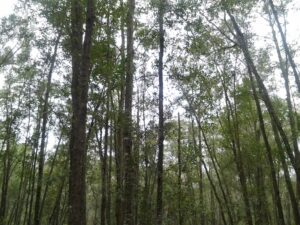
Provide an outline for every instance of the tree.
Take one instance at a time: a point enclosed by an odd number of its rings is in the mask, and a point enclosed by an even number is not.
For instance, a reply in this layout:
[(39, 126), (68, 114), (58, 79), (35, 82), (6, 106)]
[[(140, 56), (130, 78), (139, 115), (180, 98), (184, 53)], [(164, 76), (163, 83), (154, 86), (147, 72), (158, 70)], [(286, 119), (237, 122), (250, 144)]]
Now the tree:
[(73, 112), (72, 119), (72, 123), (70, 139), (70, 164), (69, 187), (69, 225), (85, 225), (86, 223), (86, 172), (86, 126), (88, 89), (90, 70), (90, 55), (92, 43), (92, 37), (95, 17), (94, 12), (94, 0), (87, 0), (86, 15), (86, 28), (84, 34), (84, 42), (83, 39), (83, 7), (79, 0), (73, 0), (71, 3), (71, 23), (72, 23), (70, 36), (72, 61), (72, 84), (71, 88), (72, 94), (72, 108)]
[(134, 192), (133, 194), (134, 186), (133, 188), (134, 182), (135, 169), (134, 164), (134, 156), (132, 146), (133, 141), (132, 134), (133, 130), (132, 113), (133, 84), (134, 66), (133, 59), (134, 61), (133, 36), (133, 31), (134, 27), (133, 22), (135, 6), (135, 0), (128, 0), (128, 9), (126, 18), (127, 36), (127, 48), (126, 69), (125, 92), (125, 97), (124, 99), (125, 103), (124, 116), (123, 139), (125, 167), (125, 171), (124, 180), (125, 184), (124, 189), (124, 225), (134, 225), (135, 218), (134, 213), (133, 204)]
[(159, 87), (159, 116), (158, 139), (158, 149), (157, 172), (157, 225), (162, 225), (163, 221), (163, 175), (164, 143), (164, 103), (163, 105), (164, 96), (163, 89), (164, 91), (163, 80), (163, 71), (164, 63), (163, 65), (164, 47), (164, 18), (165, 8), (166, 4), (164, 0), (160, 0), (159, 3), (158, 13), (159, 33), (159, 56), (158, 65)]

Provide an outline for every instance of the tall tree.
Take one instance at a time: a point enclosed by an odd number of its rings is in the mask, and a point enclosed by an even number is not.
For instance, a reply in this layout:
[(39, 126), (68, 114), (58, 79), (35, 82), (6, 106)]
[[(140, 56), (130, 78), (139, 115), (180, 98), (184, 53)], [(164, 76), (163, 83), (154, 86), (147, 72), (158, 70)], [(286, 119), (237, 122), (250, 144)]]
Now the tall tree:
[(70, 152), (70, 164), (69, 187), (69, 225), (86, 225), (86, 157), (87, 151), (86, 146), (86, 130), (87, 108), (89, 81), (91, 63), (90, 56), (95, 16), (94, 11), (94, 0), (87, 0), (86, 12), (85, 31), (83, 31), (84, 17), (84, 8), (80, 0), (71, 0), (71, 32), (70, 37), (71, 45), (72, 67), (72, 82), (71, 86), (72, 100), (72, 110), (73, 110), (69, 150)]
[(182, 173), (182, 169), (181, 144), (181, 128), (180, 119), (180, 115), (178, 112), (178, 138), (177, 142), (178, 151), (177, 155), (178, 161), (177, 160), (178, 166), (178, 217), (179, 225), (183, 225), (183, 220), (182, 209), (181, 204), (182, 206), (182, 189), (181, 185), (182, 181), (181, 179)]
[(36, 193), (35, 208), (34, 221), (34, 225), (40, 225), (41, 223), (40, 219), (41, 219), (42, 208), (41, 207), (41, 198), (42, 190), (43, 176), (44, 168), (46, 140), (47, 130), (47, 126), (49, 114), (49, 100), (51, 88), (52, 80), (52, 76), (55, 65), (57, 55), (58, 47), (59, 42), (61, 37), (61, 34), (59, 33), (56, 39), (55, 43), (54, 52), (51, 58), (50, 66), (47, 78), (46, 91), (45, 89), (44, 101), (42, 109), (42, 117), (41, 138), (41, 144), (39, 153), (38, 168), (38, 173), (37, 188)]
[(164, 62), (163, 64), (164, 56), (164, 22), (165, 6), (166, 2), (164, 0), (160, 0), (159, 3), (158, 13), (159, 35), (159, 51), (158, 66), (159, 88), (159, 114), (158, 137), (158, 149), (157, 172), (157, 203), (156, 214), (157, 218), (156, 225), (162, 225), (163, 221), (163, 170), (164, 148), (164, 95), (163, 76)]
[(127, 33), (127, 49), (126, 68), (125, 91), (125, 103), (124, 116), (123, 139), (125, 171), (124, 180), (125, 184), (124, 189), (124, 216), (123, 225), (134, 225), (135, 218), (134, 216), (133, 201), (134, 195), (133, 191), (134, 179), (135, 172), (134, 157), (132, 146), (133, 142), (132, 134), (133, 130), (132, 117), (132, 109), (133, 87), (134, 65), (133, 33), (134, 31), (134, 18), (135, 4), (135, 0), (128, 0), (127, 4), (128, 6), (126, 19)]

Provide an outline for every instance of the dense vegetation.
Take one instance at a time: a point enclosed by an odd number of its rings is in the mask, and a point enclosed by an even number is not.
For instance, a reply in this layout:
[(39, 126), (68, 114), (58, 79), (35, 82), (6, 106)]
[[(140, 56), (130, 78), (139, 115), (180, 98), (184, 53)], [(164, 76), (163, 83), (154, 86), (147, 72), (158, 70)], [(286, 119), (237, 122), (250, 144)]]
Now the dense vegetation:
[(293, 41), (293, 31), (288, 29), (290, 24), (299, 22), (289, 20), (291, 12), (296, 12), (297, 0), (110, 0), (18, 0), (13, 13), (9, 16), (1, 18), (0, 37), (0, 225), (175, 225), (300, 225), (300, 161), (299, 140), (300, 122), (299, 105), (300, 87), (298, 43)]

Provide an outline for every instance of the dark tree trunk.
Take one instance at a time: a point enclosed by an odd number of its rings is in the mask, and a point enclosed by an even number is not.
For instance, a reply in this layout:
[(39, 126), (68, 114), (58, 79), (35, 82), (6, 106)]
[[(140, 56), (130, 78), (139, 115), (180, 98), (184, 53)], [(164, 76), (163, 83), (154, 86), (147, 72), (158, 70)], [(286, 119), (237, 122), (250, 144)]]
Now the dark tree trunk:
[(145, 166), (144, 185), (142, 193), (141, 211), (140, 214), (140, 224), (143, 225), (148, 225), (152, 224), (152, 217), (150, 213), (148, 213), (148, 210), (151, 210), (150, 185), (151, 186), (150, 181), (151, 177), (150, 164), (150, 158), (149, 154), (150, 154), (149, 148), (147, 144), (147, 139), (148, 139), (146, 131), (146, 122), (145, 107), (146, 101), (145, 103), (146, 82), (146, 75), (144, 72), (143, 76), (143, 80), (142, 101), (142, 108), (143, 128), (144, 132), (143, 137), (143, 147), (144, 157), (143, 162)]
[(208, 169), (204, 160), (203, 159), (202, 163), (204, 167), (207, 177), (211, 186), (213, 192), (215, 196), (219, 206), (220, 210), (221, 218), (223, 222), (224, 225), (227, 225), (227, 223), (226, 219), (225, 214), (222, 203), (220, 196), (219, 196), (215, 185), (210, 174), (209, 173)]
[(163, 171), (164, 141), (164, 115), (163, 102), (164, 98), (163, 87), (163, 71), (164, 63), (163, 65), (164, 47), (164, 12), (165, 2), (164, 0), (160, 0), (159, 3), (158, 15), (159, 31), (159, 53), (158, 66), (159, 88), (159, 115), (158, 138), (158, 150), (157, 173), (157, 195), (156, 222), (157, 225), (162, 225), (163, 221)]
[(134, 177), (135, 173), (134, 160), (134, 156), (132, 146), (133, 139), (132, 138), (133, 127), (132, 124), (132, 109), (133, 87), (134, 64), (133, 59), (134, 59), (133, 40), (133, 31), (134, 29), (133, 24), (135, 5), (135, 0), (127, 0), (128, 8), (126, 21), (127, 25), (127, 58), (126, 69), (125, 92), (125, 104), (124, 115), (123, 140), (124, 153), (125, 167), (125, 175), (124, 180), (125, 184), (124, 189), (124, 225), (134, 225), (134, 213), (133, 204), (134, 192), (133, 194), (134, 186)]
[[(272, 33), (273, 39), (275, 45), (281, 71), (284, 79), (286, 94), (286, 99), (288, 107), (288, 113), (289, 121), (291, 129), (292, 139), (295, 156), (297, 166), (300, 163), (298, 143), (297, 137), (298, 139), (296, 123), (294, 114), (293, 109), (291, 97), (289, 81), (288, 72), (288, 66), (284, 61), (282, 56), (281, 53), (279, 45), (274, 28), (274, 27), (271, 21), (271, 16), (269, 12), (268, 11), (269, 18), (269, 22), (272, 29)], [(299, 197), (300, 195), (300, 180), (297, 180), (297, 193)]]
[(182, 167), (181, 150), (181, 128), (180, 119), (180, 115), (178, 112), (178, 137), (177, 141), (178, 149), (178, 157), (177, 155), (178, 161), (178, 176), (177, 180), (178, 184), (178, 217), (179, 225), (183, 225), (183, 217), (181, 204), (182, 198), (182, 192), (181, 187), (182, 179), (181, 181), (182, 171)]
[(102, 152), (102, 148), (99, 145), (100, 149), (99, 149), (101, 160), (101, 213), (100, 224), (102, 225), (106, 225), (107, 223), (107, 211), (106, 213), (107, 207), (107, 179), (108, 175), (107, 166), (108, 143), (109, 121), (109, 89), (108, 87), (107, 94), (106, 113), (104, 133), (104, 152)]
[(42, 113), (42, 117), (41, 138), (41, 143), (38, 160), (38, 165), (37, 186), (36, 193), (35, 206), (34, 221), (34, 225), (40, 225), (41, 223), (40, 219), (41, 219), (42, 208), (41, 207), (41, 199), (43, 179), (44, 164), (45, 158), (45, 147), (47, 130), (49, 103), (49, 97), (51, 89), (52, 76), (56, 60), (58, 46), (60, 39), (60, 35), (59, 33), (56, 39), (54, 50), (51, 60), (49, 72), (47, 78), (47, 82), (44, 99)]
[(235, 19), (232, 15), (228, 9), (227, 8), (227, 12), (233, 24), (234, 30), (235, 28), (237, 40), (240, 47), (243, 52), (245, 59), (251, 73), (253, 73), (258, 85), (259, 90), (262, 98), (266, 106), (272, 120), (276, 126), (281, 137), (283, 143), (285, 147), (287, 154), (289, 157), (292, 165), (295, 170), (297, 180), (300, 180), (300, 164), (297, 164), (287, 136), (283, 128), (282, 124), (277, 115), (272, 104), (272, 103), (262, 79), (259, 75), (257, 70), (255, 66), (247, 46), (244, 36)]
[(112, 184), (111, 180), (112, 176), (112, 159), (113, 139), (112, 121), (111, 120), (110, 127), (110, 139), (109, 154), (108, 167), (107, 184), (107, 206), (106, 213), (107, 225), (111, 225), (111, 204), (112, 188)]
[(273, 121), (271, 121), (274, 134), (275, 140), (277, 144), (279, 152), (279, 157), (283, 168), (284, 176), (291, 203), (293, 211), (294, 220), (296, 224), (300, 224), (300, 215), (299, 208), (296, 196), (294, 192), (294, 191), (290, 175), (289, 170), (283, 148), (282, 147), (282, 143), (281, 143), (277, 128)]
[[(199, 128), (199, 146), (203, 145), (202, 144), (202, 136), (207, 149), (212, 162), (213, 167), (216, 173), (217, 178), (219, 187), (220, 187), (223, 199), (224, 199), (224, 204), (227, 211), (229, 222), (229, 224), (233, 225), (234, 224), (231, 210), (230, 206), (232, 205), (229, 202), (229, 196), (227, 196), (223, 186), (224, 181), (223, 183), (219, 172), (213, 155), (205, 133), (203, 129), (199, 118), (195, 115), (196, 120)], [(203, 158), (201, 154), (199, 153), (203, 151), (201, 150), (198, 153), (201, 160), (200, 164), (202, 167), (203, 163)], [(202, 149), (202, 147), (198, 147), (200, 148)]]
[(28, 181), (28, 194), (26, 200), (26, 208), (24, 217), (23, 224), (31, 225), (32, 217), (32, 213), (34, 198), (35, 184), (36, 176), (35, 171), (37, 159), (37, 154), (39, 141), (40, 137), (41, 119), (41, 118), (38, 112), (37, 125), (35, 131), (32, 138), (33, 139), (33, 143), (31, 156), (30, 169)]
[(11, 158), (11, 144), (12, 132), (11, 123), (9, 120), (6, 131), (7, 136), (5, 142), (6, 140), (6, 148), (4, 153), (3, 164), (3, 174), (1, 191), (1, 195), (0, 214), (0, 223), (1, 225), (5, 225), (6, 223), (6, 214), (7, 208), (8, 190), (10, 177), (11, 163), (12, 165)]
[(234, 161), (236, 165), (238, 175), (240, 184), (241, 185), (242, 195), (244, 203), (245, 209), (246, 221), (248, 225), (252, 225), (253, 223), (249, 197), (247, 185), (247, 177), (246, 177), (243, 159), (241, 153), (240, 144), (239, 123), (236, 110), (236, 100), (235, 91), (236, 93), (235, 86), (236, 79), (235, 76), (235, 72), (233, 72), (234, 84), (234, 101), (233, 106), (229, 98), (224, 82), (222, 82), (223, 87), (225, 96), (226, 112), (226, 114), (230, 131), (229, 130), (230, 133), (231, 149), (233, 153)]
[(139, 157), (140, 151), (140, 103), (139, 88), (137, 91), (137, 106), (136, 125), (135, 132), (136, 134), (133, 152), (134, 162), (134, 169), (135, 173), (134, 178), (134, 197), (133, 204), (135, 219), (134, 217), (135, 223), (136, 225), (139, 224), (138, 218), (139, 208), (139, 190), (140, 192), (139, 183), (139, 165), (140, 155)]
[(272, 151), (267, 135), (264, 122), (263, 116), (256, 89), (255, 88), (254, 81), (250, 70), (249, 69), (251, 84), (252, 90), (255, 102), (259, 121), (260, 129), (263, 139), (265, 145), (266, 153), (266, 157), (267, 157), (270, 168), (271, 177), (274, 194), (275, 201), (278, 215), (278, 225), (283, 225), (285, 224), (282, 205), (279, 188), (278, 185), (276, 175), (276, 171), (273, 158)]
[(123, 117), (124, 115), (125, 81), (125, 75), (126, 71), (125, 66), (125, 33), (124, 29), (125, 25), (125, 9), (124, 5), (123, 0), (120, 0), (120, 7), (122, 11), (121, 18), (120, 26), (121, 34), (121, 46), (120, 50), (121, 60), (121, 81), (120, 90), (118, 115), (115, 124), (116, 129), (115, 140), (115, 152), (116, 158), (115, 156), (116, 170), (116, 190), (115, 207), (116, 225), (123, 225), (124, 212), (123, 208), (124, 204), (123, 198), (124, 186), (124, 157), (123, 134), (124, 121)]
[[(282, 41), (283, 46), (286, 54), (291, 65), (294, 75), (298, 90), (299, 94), (300, 92), (300, 80), (296, 65), (293, 58), (286, 40), (286, 38), (280, 23), (277, 11), (275, 8), (273, 1), (274, 0), (268, 0), (277, 25)], [(299, 154), (299, 153), (300, 152), (296, 153)]]
[(71, 0), (71, 38), (72, 72), (72, 83), (71, 87), (72, 101), (72, 108), (73, 112), (72, 119), (69, 152), (70, 150), (70, 163), (69, 186), (69, 225), (86, 225), (86, 183), (85, 179), (86, 175), (86, 122), (87, 112), (88, 90), (90, 70), (90, 54), (92, 42), (92, 36), (95, 17), (94, 12), (94, 0), (87, 0), (86, 21), (86, 25), (83, 42), (83, 9), (81, 1), (77, 0)]
[[(285, 145), (286, 151), (296, 172), (297, 180), (299, 180), (300, 170), (300, 165), (297, 165), (286, 134), (283, 129), (280, 121), (276, 114), (266, 88), (261, 78), (258, 73), (250, 54), (244, 36), (239, 27), (235, 19), (227, 8), (227, 12), (232, 22), (237, 36), (236, 36), (240, 47), (244, 54), (245, 59), (249, 70), (249, 74), (253, 73), (256, 79), (260, 92), (261, 96), (264, 101), (268, 111), (270, 115), (275, 137), (275, 139), (279, 148), (280, 158), (282, 159), (283, 167), (287, 184), (287, 188), (290, 189), (291, 199), (292, 204), (294, 201), (293, 191), (289, 184), (290, 177), (289, 177), (287, 168), (285, 166), (285, 160), (282, 149), (279, 134), (284, 145)], [(293, 208), (295, 223), (300, 225), (300, 217), (298, 207), (296, 203)], [(276, 138), (277, 131), (278, 133), (278, 138)]]

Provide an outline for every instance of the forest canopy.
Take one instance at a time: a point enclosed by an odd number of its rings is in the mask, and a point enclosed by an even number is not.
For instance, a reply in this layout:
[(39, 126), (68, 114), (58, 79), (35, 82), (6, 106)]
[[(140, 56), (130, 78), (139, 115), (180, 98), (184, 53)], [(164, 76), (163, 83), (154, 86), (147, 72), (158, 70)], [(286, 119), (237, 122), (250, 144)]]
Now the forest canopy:
[(300, 57), (299, 53), (300, 27), (298, 22), (300, 6), (299, 0), (58, 0), (15, 0), (14, 9), (0, 19), (0, 225), (238, 225), (300, 225), (300, 152), (299, 148), (300, 114), (298, 110), (300, 101)]

